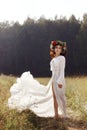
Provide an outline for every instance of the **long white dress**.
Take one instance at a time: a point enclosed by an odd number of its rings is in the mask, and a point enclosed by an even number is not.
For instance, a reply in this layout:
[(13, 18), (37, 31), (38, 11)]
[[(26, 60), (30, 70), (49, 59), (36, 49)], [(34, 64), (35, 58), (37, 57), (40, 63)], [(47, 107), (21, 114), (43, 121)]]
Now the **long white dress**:
[[(51, 64), (52, 78), (53, 87), (57, 102), (58, 106), (58, 110), (59, 114), (63, 116), (64, 117), (66, 117), (66, 104), (65, 89), (65, 57), (63, 56), (59, 56), (54, 58), (53, 59), (50, 63)], [(59, 84), (63, 85), (62, 86), (62, 88), (59, 88), (58, 85)]]
[[(54, 104), (52, 88), (52, 82), (53, 84), (54, 90), (58, 104), (59, 108), (59, 114), (64, 116), (65, 118), (65, 89), (64, 72), (65, 60), (63, 56), (59, 56), (59, 57), (52, 59), (50, 63), (52, 72), (52, 77), (49, 82), (46, 86), (41, 84), (36, 80), (34, 78), (30, 72), (31, 71), (25, 72), (23, 73), (20, 78), (17, 78), (17, 82), (11, 86), (10, 91), (11, 95), (8, 100), (8, 107), (11, 109), (16, 109), (21, 112), (22, 111), (28, 109), (29, 109), (34, 112), (34, 113), (40, 117), (53, 117), (55, 112), (54, 111)], [(58, 83), (64, 84), (62, 88), (58, 88)]]

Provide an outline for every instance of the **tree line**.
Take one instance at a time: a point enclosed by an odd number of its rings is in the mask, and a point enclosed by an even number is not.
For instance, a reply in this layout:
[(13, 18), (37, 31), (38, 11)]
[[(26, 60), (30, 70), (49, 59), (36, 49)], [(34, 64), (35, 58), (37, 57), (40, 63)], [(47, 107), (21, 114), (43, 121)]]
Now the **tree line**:
[(49, 76), (51, 75), (50, 68), (50, 61), (51, 59), (49, 53), (50, 42), (53, 40), (61, 40), (66, 42), (67, 44), (66, 66), (66, 75), (76, 75), (80, 74), (85, 75), (87, 74), (87, 14), (84, 14), (82, 20), (76, 19), (76, 18), (73, 14), (67, 21), (66, 17), (63, 17), (59, 19), (58, 19), (56, 15), (54, 20), (48, 19), (44, 18), (46, 17), (41, 17), (37, 20), (35, 20), (29, 17), (26, 19), (22, 25), (17, 22), (9, 23), (8, 21), (4, 22), (0, 22), (0, 75), (1, 73), (9, 75), (10, 74), (19, 76), (20, 75), (25, 71), (31, 71), (32, 74), (36, 77), (45, 76)]

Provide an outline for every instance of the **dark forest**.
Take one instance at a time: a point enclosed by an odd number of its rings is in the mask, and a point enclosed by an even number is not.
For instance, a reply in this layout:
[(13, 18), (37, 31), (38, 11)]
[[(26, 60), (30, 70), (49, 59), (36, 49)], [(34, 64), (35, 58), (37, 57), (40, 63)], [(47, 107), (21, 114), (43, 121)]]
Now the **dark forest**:
[(8, 21), (2, 22), (0, 22), (0, 74), (12, 75), (19, 76), (24, 72), (26, 71), (30, 71), (35, 77), (48, 77), (51, 75), (50, 68), (50, 64), (49, 64), (51, 59), (49, 53), (50, 46), (50, 42), (53, 40), (59, 40), (63, 41), (67, 43), (66, 67), (66, 75), (87, 75), (87, 14), (83, 14), (83, 20), (77, 20), (73, 14), (67, 21), (66, 17), (63, 17), (59, 19), (58, 19), (56, 15), (54, 20), (46, 19), (43, 17), (41, 17), (37, 20), (32, 19), (28, 17), (24, 22), (22, 25), (17, 22), (9, 23)]

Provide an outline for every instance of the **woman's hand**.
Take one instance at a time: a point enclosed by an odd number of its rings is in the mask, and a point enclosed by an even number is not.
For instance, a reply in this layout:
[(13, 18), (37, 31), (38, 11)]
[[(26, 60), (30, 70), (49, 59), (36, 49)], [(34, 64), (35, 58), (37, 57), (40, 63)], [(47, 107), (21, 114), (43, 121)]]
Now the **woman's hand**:
[(62, 84), (58, 84), (58, 87), (61, 88), (62, 88)]

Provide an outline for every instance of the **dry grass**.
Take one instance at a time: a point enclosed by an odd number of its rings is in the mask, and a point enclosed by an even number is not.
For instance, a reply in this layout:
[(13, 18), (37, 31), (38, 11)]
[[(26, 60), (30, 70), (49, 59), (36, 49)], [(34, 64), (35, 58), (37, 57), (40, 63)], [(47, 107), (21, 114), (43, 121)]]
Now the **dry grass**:
[[(0, 130), (70, 130), (68, 129), (73, 130), (86, 130), (87, 128), (85, 124), (87, 123), (87, 111), (84, 107), (84, 103), (85, 105), (87, 102), (87, 77), (67, 77), (66, 80), (67, 87), (66, 88), (67, 106), (67, 111), (69, 115), (70, 113), (70, 118), (64, 121), (63, 120), (59, 120), (59, 121), (49, 118), (40, 118), (35, 115), (35, 114), (28, 110), (24, 111), (20, 113), (15, 110), (9, 110), (7, 106), (7, 102), (8, 98), (10, 95), (9, 90), (12, 84), (16, 81), (16, 77), (10, 76), (1, 75), (0, 78)], [(49, 80), (49, 78), (35, 78), (43, 84), (47, 84)], [(78, 120), (77, 118), (78, 116)]]
[(73, 77), (71, 78), (67, 77), (66, 80), (67, 87), (66, 88), (66, 93), (68, 106), (72, 108), (74, 111), (78, 113), (78, 116), (80, 113), (80, 117), (81, 119), (84, 118), (82, 119), (87, 120), (87, 77), (83, 77), (79, 76), (81, 77)]

